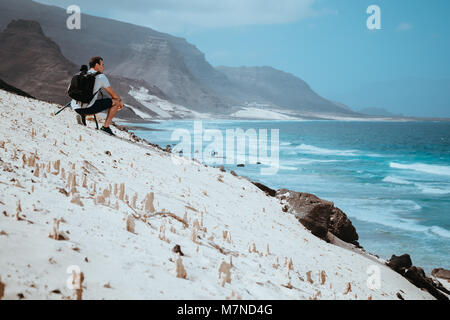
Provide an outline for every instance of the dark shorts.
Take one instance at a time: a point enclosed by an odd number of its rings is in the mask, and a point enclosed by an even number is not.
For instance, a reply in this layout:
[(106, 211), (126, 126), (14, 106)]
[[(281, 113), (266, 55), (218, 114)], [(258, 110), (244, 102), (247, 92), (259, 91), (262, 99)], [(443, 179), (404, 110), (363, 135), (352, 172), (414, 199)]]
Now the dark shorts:
[(76, 109), (80, 114), (87, 115), (91, 115), (108, 110), (111, 108), (113, 103), (111, 98), (105, 98), (107, 99), (102, 99), (98, 100), (91, 106), (87, 108), (80, 108)]

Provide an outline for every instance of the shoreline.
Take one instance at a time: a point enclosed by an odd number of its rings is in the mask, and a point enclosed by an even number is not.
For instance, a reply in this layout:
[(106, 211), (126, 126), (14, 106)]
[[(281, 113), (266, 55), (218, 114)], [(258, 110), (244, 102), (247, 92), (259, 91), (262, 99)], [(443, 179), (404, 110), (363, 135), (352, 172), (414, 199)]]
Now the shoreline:
[[(426, 265), (426, 269), (428, 274), (431, 274), (432, 270), (436, 268), (445, 267), (445, 265), (433, 264), (429, 265)], [(271, 189), (274, 187), (269, 183), (263, 182), (258, 179), (254, 180), (250, 180), (252, 179), (246, 177), (245, 173), (241, 177), (249, 179), (249, 181), (254, 182), (263, 183), (268, 187), (266, 188)], [(237, 164), (235, 164), (233, 165), (226, 166), (227, 171), (232, 171), (240, 168)], [(386, 261), (388, 260), (390, 255), (394, 254), (405, 253), (403, 252), (397, 251), (399, 252), (389, 252), (388, 254), (384, 253), (383, 256), (385, 257)], [(214, 168), (223, 168), (223, 165), (211, 165), (207, 165), (210, 166)], [(377, 256), (382, 254), (380, 253), (375, 252), (370, 254)], [(164, 149), (167, 147), (165, 146), (159, 145), (160, 149)], [(285, 121), (281, 121), (284, 122), (290, 122), (293, 120), (287, 120)], [(371, 223), (373, 222), (368, 222), (363, 220), (363, 223)], [(258, 120), (254, 120), (258, 122), (260, 121)], [(165, 129), (161, 129), (162, 132)], [(284, 187), (280, 187), (281, 190)], [(164, 120), (167, 121), (172, 121), (170, 120)], [(221, 121), (219, 120), (214, 120), (217, 121)], [(241, 121), (245, 121), (247, 120), (243, 120)]]
[(431, 118), (413, 117), (366, 117), (362, 118), (340, 117), (340, 118), (336, 116), (335, 118), (318, 118), (316, 117), (308, 119), (304, 118), (300, 119), (262, 119), (254, 118), (256, 119), (248, 118), (212, 118), (208, 119), (202, 118), (164, 119), (158, 119), (154, 120), (146, 119), (131, 119), (129, 120), (117, 118), (116, 123), (151, 124), (169, 121), (220, 121), (263, 122), (302, 122), (317, 121), (356, 122), (450, 122), (450, 118), (443, 118), (435, 117)]
[[(328, 231), (326, 236), (321, 237), (314, 233), (315, 228), (321, 223), (319, 218), (315, 217), (316, 221), (311, 226), (311, 221), (306, 223), (299, 219), (299, 222), (312, 232), (316, 236), (327, 242), (344, 249), (362, 256), (372, 261), (384, 264), (388, 266), (393, 270), (402, 275), (412, 283), (423, 289), (424, 288), (431, 293), (438, 299), (448, 300), (450, 293), (450, 279), (438, 278), (433, 274), (439, 270), (446, 270), (435, 265), (432, 270), (426, 275), (421, 267), (417, 267), (411, 263), (411, 259), (408, 253), (402, 253), (402, 256), (397, 256), (393, 252), (390, 259), (384, 259), (374, 253), (366, 251), (358, 242), (352, 243), (349, 241), (344, 241), (335, 235)], [(279, 197), (278, 193), (283, 192), (299, 194), (305, 194), (301, 192), (284, 189), (275, 190), (259, 182), (251, 180), (248, 176), (240, 176), (230, 169), (230, 173), (234, 176), (247, 180), (270, 197), (275, 197), (283, 201), (284, 196)], [(206, 167), (210, 167), (218, 169), (222, 172), (227, 173), (223, 165), (215, 166), (211, 166), (198, 162)], [(401, 259), (404, 257), (410, 261), (410, 265), (401, 266), (397, 259)], [(345, 219), (349, 222), (356, 234), (356, 239), (358, 239), (358, 235), (352, 225), (352, 223), (345, 213), (344, 214), (339, 208), (335, 208), (342, 213)], [(408, 274), (408, 269), (414, 269), (417, 274), (412, 275)], [(318, 198), (321, 202), (331, 203), (334, 208), (333, 202)], [(290, 208), (285, 211), (286, 205), (283, 211), (287, 212), (289, 209), (293, 213), (299, 213), (294, 209)], [(151, 143), (145, 139), (139, 138), (144, 142)], [(165, 149), (163, 151), (171, 154), (170, 150)], [(317, 197), (313, 194), (308, 194), (313, 197)], [(161, 146), (158, 145), (161, 150), (163, 150)], [(438, 285), (434, 284), (437, 280)], [(304, 208), (299, 210), (303, 212)], [(437, 290), (436, 288), (443, 290), (444, 291)]]

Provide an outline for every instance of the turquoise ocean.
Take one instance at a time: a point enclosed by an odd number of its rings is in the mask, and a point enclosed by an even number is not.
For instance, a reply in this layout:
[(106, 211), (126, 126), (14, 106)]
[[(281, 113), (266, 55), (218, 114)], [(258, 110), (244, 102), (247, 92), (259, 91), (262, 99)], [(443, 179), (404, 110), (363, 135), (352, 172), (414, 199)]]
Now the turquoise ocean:
[[(358, 232), (360, 244), (368, 251), (387, 259), (393, 254), (410, 254), (414, 264), (422, 267), (428, 272), (437, 267), (450, 269), (450, 122), (359, 122), (337, 121), (253, 121), (209, 120), (202, 122), (203, 129), (215, 129), (225, 133), (227, 129), (256, 129), (279, 130), (279, 171), (274, 175), (261, 175), (261, 164), (247, 164), (243, 167), (237, 167), (237, 163), (228, 165), (224, 164), (225, 168), (265, 184), (273, 189), (286, 188), (297, 191), (312, 193), (324, 199), (332, 201), (350, 217)], [(178, 129), (188, 129), (193, 136), (194, 121), (163, 121), (144, 125), (157, 131), (133, 130), (135, 134), (163, 147), (178, 144), (179, 140), (171, 141), (172, 132)], [(208, 142), (204, 142), (203, 147), (208, 146)]]

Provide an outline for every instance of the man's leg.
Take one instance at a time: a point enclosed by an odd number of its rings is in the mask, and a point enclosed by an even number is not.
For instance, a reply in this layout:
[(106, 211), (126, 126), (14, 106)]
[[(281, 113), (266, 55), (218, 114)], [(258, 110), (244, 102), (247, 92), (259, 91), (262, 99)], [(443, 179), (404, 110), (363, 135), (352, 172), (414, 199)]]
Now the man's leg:
[(104, 127), (109, 127), (112, 121), (112, 120), (117, 113), (119, 109), (119, 100), (113, 99), (112, 100), (112, 107), (108, 110), (107, 115), (107, 117), (104, 123)]

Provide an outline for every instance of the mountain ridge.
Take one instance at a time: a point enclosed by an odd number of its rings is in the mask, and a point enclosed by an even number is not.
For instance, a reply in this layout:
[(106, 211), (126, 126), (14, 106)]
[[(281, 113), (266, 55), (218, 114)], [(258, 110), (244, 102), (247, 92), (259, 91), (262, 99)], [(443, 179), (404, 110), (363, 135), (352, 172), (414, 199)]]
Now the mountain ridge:
[(253, 94), (249, 95), (241, 88), (241, 84), (230, 80), (228, 76), (208, 63), (203, 52), (183, 38), (177, 37), (145, 27), (119, 21), (82, 14), (82, 30), (67, 30), (66, 25), (67, 14), (62, 8), (45, 5), (28, 0), (6, 0), (0, 3), (0, 27), (5, 26), (10, 20), (18, 18), (37, 20), (41, 24), (45, 34), (59, 45), (64, 56), (75, 63), (84, 63), (94, 54), (103, 56), (111, 74), (137, 79), (141, 79), (160, 88), (174, 102), (199, 112), (208, 112), (223, 117), (237, 111), (243, 102), (258, 98), (252, 102), (270, 101), (281, 108), (287, 108), (296, 110), (300, 109), (320, 113), (355, 114), (341, 108), (336, 104), (312, 92), (307, 92), (306, 99), (301, 100), (299, 95), (288, 98), (285, 92), (279, 91), (270, 97)]

